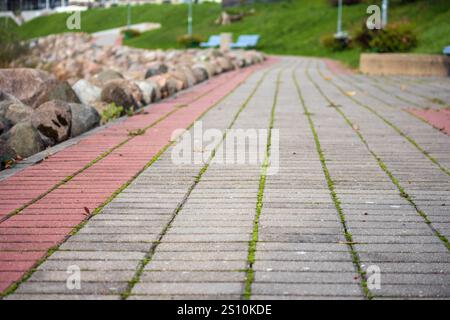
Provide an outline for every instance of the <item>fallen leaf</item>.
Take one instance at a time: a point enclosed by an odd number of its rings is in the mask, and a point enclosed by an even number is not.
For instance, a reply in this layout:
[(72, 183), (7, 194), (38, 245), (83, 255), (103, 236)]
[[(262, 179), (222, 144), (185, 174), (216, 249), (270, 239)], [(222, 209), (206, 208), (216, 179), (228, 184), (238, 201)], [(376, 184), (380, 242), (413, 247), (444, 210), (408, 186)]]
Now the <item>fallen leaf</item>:
[(345, 93), (349, 96), (355, 96), (356, 94), (356, 92), (354, 91), (348, 91)]

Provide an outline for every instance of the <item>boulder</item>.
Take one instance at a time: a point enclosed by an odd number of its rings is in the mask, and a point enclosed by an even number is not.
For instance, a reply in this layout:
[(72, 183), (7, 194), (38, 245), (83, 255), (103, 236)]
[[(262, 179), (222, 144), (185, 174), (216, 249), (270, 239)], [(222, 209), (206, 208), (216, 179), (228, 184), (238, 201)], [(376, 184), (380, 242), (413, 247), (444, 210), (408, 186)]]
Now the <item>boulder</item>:
[(27, 106), (20, 102), (17, 103), (13, 102), (4, 108), (2, 114), (3, 112), (3, 118), (7, 121), (13, 125), (14, 125), (26, 119), (30, 118), (31, 114), (33, 113), (33, 109), (32, 108)]
[(49, 93), (46, 98), (46, 101), (57, 100), (74, 103), (80, 103), (80, 101), (77, 95), (70, 85), (69, 86), (68, 82), (64, 81), (57, 84)]
[(12, 95), (0, 90), (0, 116), (5, 114), (4, 113), (4, 112), (8, 106), (12, 103), (22, 103), (17, 98)]
[(71, 110), (69, 103), (58, 100), (53, 100), (40, 105), (33, 113), (31, 117), (31, 124), (38, 130), (42, 137), (48, 145), (53, 145), (67, 139), (70, 135), (72, 119)]
[(136, 81), (135, 83), (140, 89), (142, 93), (145, 104), (149, 104), (157, 100), (157, 92), (158, 88), (157, 87), (153, 82), (147, 81)]
[(156, 92), (156, 101), (166, 97), (167, 87), (167, 82), (165, 77), (161, 76), (156, 76), (146, 79), (146, 81), (155, 85), (157, 89)]
[(112, 80), (106, 84), (101, 93), (101, 100), (110, 103), (114, 103), (118, 106), (122, 106), (126, 110), (139, 108), (142, 104), (142, 93), (138, 86), (135, 84), (126, 80)]
[(157, 75), (163, 74), (168, 72), (168, 68), (166, 64), (158, 62), (150, 66), (147, 70), (145, 76), (146, 79)]
[(45, 149), (45, 145), (37, 129), (32, 125), (30, 120), (20, 122), (13, 127), (6, 133), (1, 136), (0, 139), (6, 141), (7, 147), (13, 150), (16, 155), (23, 158), (28, 157)]
[(0, 116), (0, 135), (4, 133), (9, 130), (10, 126), (10, 123), (4, 118)]
[(194, 67), (192, 70), (193, 74), (196, 79), (196, 82), (199, 83), (204, 81), (208, 79), (208, 73), (206, 70), (206, 69), (199, 67)]
[(152, 98), (153, 99), (152, 102), (158, 101), (162, 99), (161, 86), (160, 88), (159, 84), (154, 82), (147, 79), (146, 82), (150, 84), (154, 89), (154, 93), (155, 93), (154, 99)]
[(223, 71), (229, 71), (234, 69), (234, 65), (232, 63), (228, 58), (222, 57), (218, 57), (217, 56), (216, 61), (220, 67)]
[(93, 82), (101, 87), (102, 87), (112, 80), (117, 80), (124, 79), (123, 75), (120, 73), (116, 71), (110, 69), (106, 69), (97, 74), (92, 78)]
[(180, 80), (176, 78), (169, 73), (169, 74), (166, 75), (166, 81), (167, 95), (170, 96), (183, 89), (184, 87), (184, 83)]
[(83, 79), (81, 79), (75, 83), (72, 88), (75, 92), (80, 100), (81, 103), (86, 105), (90, 105), (97, 101), (99, 101), (101, 97), (101, 89), (98, 87)]
[(99, 125), (101, 118), (99, 114), (96, 109), (87, 105), (71, 103), (69, 104), (70, 108), (72, 117), (71, 127), (71, 131), (70, 136), (75, 137)]
[(13, 96), (4, 92), (0, 91), (0, 134), (4, 133), (11, 127), (21, 121), (29, 117), (33, 111), (33, 109), (25, 105), (19, 100)]
[(54, 76), (41, 70), (24, 68), (14, 68), (12, 69), (0, 69), (0, 90), (14, 96), (23, 103), (33, 108), (35, 108), (44, 103), (52, 99), (60, 99), (71, 102), (77, 102), (78, 99), (73, 91), (67, 83), (59, 83)]
[(179, 85), (177, 85), (177, 91), (188, 88), (189, 86), (188, 78), (187, 77), (184, 72), (183, 72), (180, 70), (173, 70), (168, 73), (168, 79), (172, 78), (176, 80), (181, 84)]
[(2, 170), (6, 167), (5, 166), (8, 161), (16, 158), (16, 154), (12, 148), (10, 148), (6, 141), (0, 139), (0, 170)]
[(207, 72), (208, 76), (208, 78), (210, 78), (216, 74), (216, 70), (214, 66), (211, 63), (207, 62), (200, 62), (202, 63), (197, 63), (192, 66), (193, 70), (195, 68), (199, 68), (203, 69)]
[(185, 76), (187, 80), (188, 87), (190, 87), (194, 86), (197, 82), (195, 77), (193, 73), (191, 68), (185, 65), (182, 65), (178, 67), (178, 71), (179, 70), (184, 73)]

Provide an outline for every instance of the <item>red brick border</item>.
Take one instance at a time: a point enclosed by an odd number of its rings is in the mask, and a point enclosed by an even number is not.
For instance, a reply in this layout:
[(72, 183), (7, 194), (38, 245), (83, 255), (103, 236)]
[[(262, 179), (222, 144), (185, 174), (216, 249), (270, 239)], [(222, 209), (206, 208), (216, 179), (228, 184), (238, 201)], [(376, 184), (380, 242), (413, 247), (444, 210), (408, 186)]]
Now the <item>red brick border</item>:
[[(87, 219), (86, 209), (91, 213), (100, 206), (117, 190), (141, 171), (150, 160), (170, 142), (170, 136), (175, 129), (188, 127), (205, 112), (232, 90), (241, 84), (252, 72), (273, 63), (273, 58), (263, 64), (227, 73), (212, 79), (207, 83), (181, 95), (176, 98), (153, 105), (147, 109), (148, 113), (134, 116), (84, 139), (79, 143), (54, 154), (43, 162), (27, 168), (15, 175), (0, 182), (0, 216), (5, 220), (0, 223), (0, 292), (4, 291), (15, 282), (21, 279), (50, 249), (66, 240), (71, 230)], [(143, 135), (136, 136), (84, 170), (68, 181), (54, 188), (62, 180), (82, 169), (104, 152), (120, 144), (129, 137), (128, 133), (133, 130), (147, 127), (162, 117), (166, 117), (148, 129)], [(16, 214), (5, 217), (9, 212), (36, 198), (36, 201)], [(187, 105), (181, 109), (176, 107), (180, 105)]]
[(431, 109), (408, 109), (407, 111), (410, 113), (426, 122), (442, 132), (450, 136), (450, 110), (446, 109), (437, 109), (439, 110)]

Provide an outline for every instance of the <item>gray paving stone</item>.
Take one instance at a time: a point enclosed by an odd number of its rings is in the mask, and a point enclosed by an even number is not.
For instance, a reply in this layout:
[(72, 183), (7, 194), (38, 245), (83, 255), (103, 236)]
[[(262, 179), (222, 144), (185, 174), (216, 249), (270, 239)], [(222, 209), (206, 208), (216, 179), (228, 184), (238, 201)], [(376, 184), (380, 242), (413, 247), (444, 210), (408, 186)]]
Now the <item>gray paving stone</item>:
[(358, 296), (361, 292), (359, 287), (355, 284), (296, 284), (272, 283), (268, 284), (264, 283), (255, 283), (253, 286), (252, 293), (256, 295), (264, 294), (267, 295), (282, 295), (294, 297), (297, 296), (325, 295), (336, 296)]
[[(46, 294), (90, 295), (102, 295), (100, 296), (117, 294), (126, 289), (127, 282), (120, 282), (90, 283), (86, 282), (86, 283), (81, 282), (81, 289), (68, 289), (66, 282), (30, 282), (26, 285), (20, 286), (15, 292), (15, 294), (41, 294), (44, 289)], [(12, 297), (14, 298), (14, 294)]]
[(318, 272), (304, 271), (296, 272), (260, 271), (255, 272), (255, 283), (265, 283), (263, 282), (272, 283), (309, 283), (313, 284), (318, 283), (344, 283), (359, 284), (359, 278), (355, 272)]
[(177, 283), (170, 282), (166, 283), (138, 283), (132, 292), (135, 294), (172, 295), (235, 295), (239, 295), (242, 291), (242, 284), (238, 282), (236, 283), (232, 282), (228, 283), (217, 282), (201, 283), (188, 283), (190, 282), (183, 283), (181, 282)]
[[(450, 222), (448, 216), (450, 201), (449, 176), (397, 131), (403, 132), (445, 168), (450, 168), (450, 138), (402, 109), (429, 103), (428, 95), (449, 99), (450, 82), (432, 78), (422, 79), (395, 77), (380, 78), (331, 72), (320, 59), (285, 57), (268, 74), (233, 124), (236, 129), (268, 129), (278, 74), (281, 69), (275, 113), (274, 129), (279, 130), (279, 149), (272, 152), (272, 161), (277, 151), (280, 163), (278, 173), (266, 177), (256, 245), (252, 299), (363, 299), (364, 295), (339, 215), (327, 184), (309, 121), (309, 115), (316, 131), (334, 189), (363, 270), (374, 264), (381, 269), (381, 289), (372, 291), (378, 299), (450, 299), (450, 260), (447, 248), (434, 232), (433, 227), (446, 237), (450, 237)], [(153, 253), (129, 299), (241, 299), (245, 288), (249, 242), (252, 238), (262, 164), (225, 165), (217, 161), (221, 154), (220, 149), (199, 181), (194, 181), (204, 164), (177, 165), (172, 162), (170, 147), (156, 162), (139, 176), (76, 234), (68, 239), (9, 299), (118, 299), (146, 255)], [(258, 71), (202, 118), (204, 129), (226, 129), (265, 71)], [(432, 222), (429, 226), (413, 207), (401, 194), (371, 152), (377, 155), (416, 204)], [(70, 264), (81, 267), (82, 290), (75, 292), (66, 289), (67, 268)], [(308, 114), (305, 113), (292, 76), (294, 71)], [(114, 181), (115, 171), (104, 176), (104, 181)], [(354, 125), (350, 126), (337, 110), (341, 111)], [(48, 204), (37, 203), (35, 208), (48, 208)], [(13, 229), (16, 234), (26, 234), (26, 230)], [(55, 215), (54, 219), (62, 221), (68, 218)], [(400, 83), (407, 86), (408, 90), (399, 90)], [(377, 115), (361, 105), (375, 109)], [(330, 100), (340, 108), (330, 107)], [(209, 156), (212, 149), (202, 150)], [(228, 144), (232, 138), (228, 137), (223, 144)], [(364, 145), (356, 131), (364, 138)]]
[(240, 271), (174, 271), (145, 271), (141, 277), (141, 282), (209, 282), (243, 282), (247, 273)]

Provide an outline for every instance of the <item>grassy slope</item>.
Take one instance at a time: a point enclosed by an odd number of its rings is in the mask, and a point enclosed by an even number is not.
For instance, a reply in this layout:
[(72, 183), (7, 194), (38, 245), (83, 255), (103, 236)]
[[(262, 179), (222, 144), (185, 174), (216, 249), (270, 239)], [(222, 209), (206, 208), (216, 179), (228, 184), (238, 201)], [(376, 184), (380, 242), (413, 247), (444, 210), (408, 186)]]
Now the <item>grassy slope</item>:
[(17, 30), (17, 26), (18, 27), (14, 20), (13, 20), (10, 18), (0, 17), (0, 28), (5, 28), (10, 29)]
[[(243, 33), (257, 33), (261, 35), (261, 50), (268, 53), (317, 56), (327, 56), (339, 59), (352, 66), (358, 66), (359, 50), (355, 49), (342, 52), (330, 52), (321, 46), (319, 40), (322, 35), (335, 32), (337, 10), (327, 4), (327, 0), (293, 0), (272, 4), (255, 4), (256, 14), (229, 26), (216, 26), (213, 21), (219, 16), (221, 9), (218, 4), (204, 4), (194, 6), (194, 33), (207, 36), (221, 32), (233, 32), (235, 37)], [(443, 47), (450, 44), (450, 6), (447, 0), (420, 0), (414, 3), (405, 5), (391, 5), (390, 22), (407, 19), (415, 24), (419, 35), (419, 46), (413, 52), (424, 53), (440, 53)], [(146, 5), (134, 7), (132, 13), (133, 23), (146, 22), (159, 22), (163, 25), (162, 29), (145, 33), (138, 38), (126, 41), (127, 45), (145, 48), (177, 48), (176, 37), (186, 32), (187, 10), (186, 5)], [(121, 26), (126, 23), (126, 7), (118, 7), (109, 9), (92, 10), (82, 13), (82, 31), (91, 32)], [(22, 35), (28, 38), (66, 31), (65, 26), (66, 13), (36, 19), (19, 28)], [(366, 4), (344, 7), (344, 29), (352, 30), (358, 26), (365, 17)]]

